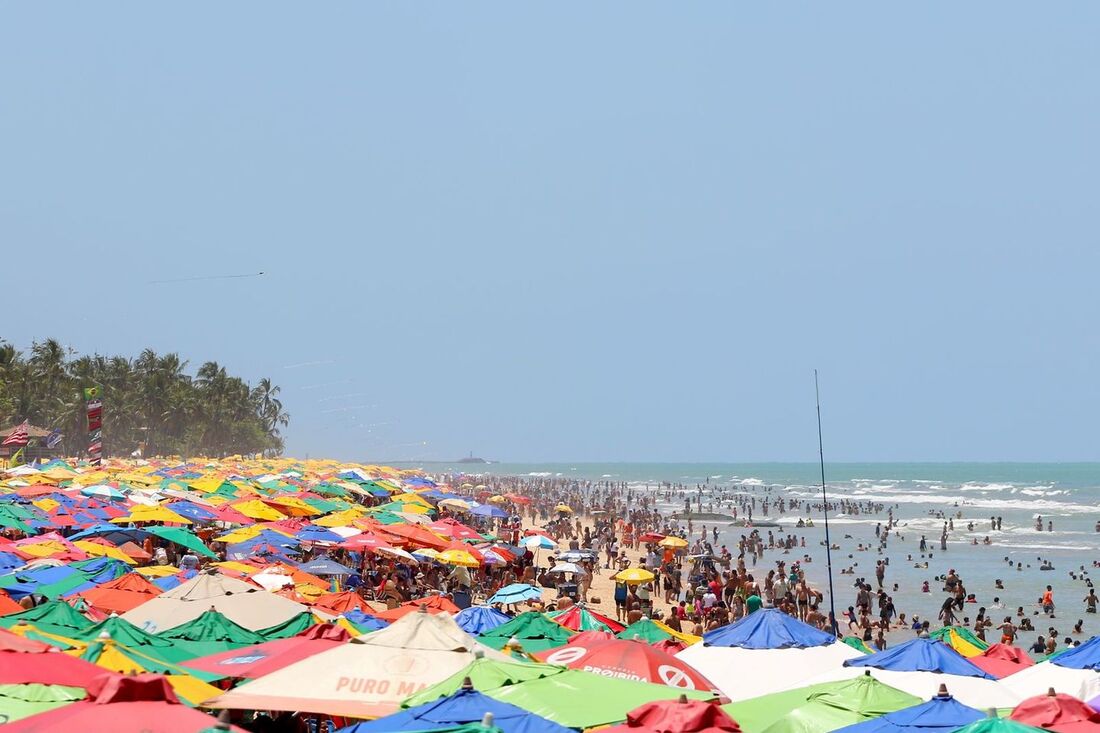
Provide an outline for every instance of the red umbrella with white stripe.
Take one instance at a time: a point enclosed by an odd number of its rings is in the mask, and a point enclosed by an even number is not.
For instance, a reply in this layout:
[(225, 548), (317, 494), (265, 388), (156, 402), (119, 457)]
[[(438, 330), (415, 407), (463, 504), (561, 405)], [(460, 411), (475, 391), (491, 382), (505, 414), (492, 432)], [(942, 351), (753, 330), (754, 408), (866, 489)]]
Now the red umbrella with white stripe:
[(659, 684), (687, 690), (716, 690), (715, 685), (686, 663), (644, 642), (617, 638), (585, 644), (570, 644), (534, 654), (540, 661), (616, 678)]

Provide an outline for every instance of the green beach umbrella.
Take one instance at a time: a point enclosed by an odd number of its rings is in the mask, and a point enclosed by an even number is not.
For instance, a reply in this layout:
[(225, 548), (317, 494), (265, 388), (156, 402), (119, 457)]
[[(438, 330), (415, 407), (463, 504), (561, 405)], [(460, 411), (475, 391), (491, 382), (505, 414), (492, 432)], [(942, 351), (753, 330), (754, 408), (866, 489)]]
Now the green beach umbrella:
[(872, 649), (857, 636), (845, 636), (842, 640), (845, 644), (865, 654), (871, 654), (876, 651)]
[(318, 623), (310, 611), (303, 611), (281, 623), (255, 631), (267, 641), (278, 639), (288, 638), (296, 635)]
[(26, 623), (49, 633), (55, 633), (62, 636), (66, 636), (75, 631), (86, 628), (92, 625), (92, 621), (75, 610), (69, 604), (56, 600), (51, 600), (36, 607), (19, 612), (0, 617), (0, 627), (9, 628), (19, 623)]
[(954, 649), (965, 657), (975, 656), (975, 652), (966, 645), (976, 648), (979, 652), (986, 650), (990, 645), (986, 642), (981, 640), (966, 627), (954, 625), (937, 629), (929, 634), (930, 638), (941, 641)]
[(146, 631), (120, 617), (112, 616), (96, 624), (70, 634), (70, 638), (88, 643), (97, 641), (105, 634), (124, 647), (135, 649), (149, 656), (154, 657), (169, 663), (176, 663), (194, 658), (194, 655), (174, 641)]
[(175, 640), (194, 657), (205, 656), (230, 649), (239, 648), (267, 641), (262, 636), (237, 624), (216, 610), (209, 610), (190, 621), (162, 632), (158, 635), (164, 639)]
[(676, 700), (682, 695), (695, 700), (709, 700), (715, 697), (714, 693), (699, 691), (610, 677), (577, 670), (566, 670), (558, 674), (483, 692), (496, 700), (516, 705), (567, 727), (582, 729), (623, 721), (629, 711), (647, 702), (658, 700)]
[[(867, 674), (862, 676), (831, 685), (830, 689), (813, 692), (803, 704), (788, 711), (780, 711), (782, 715), (765, 729), (766, 733), (825, 733), (919, 704), (923, 701), (919, 698), (892, 687)], [(748, 733), (752, 730), (743, 728)]]
[(149, 526), (142, 529), (165, 540), (179, 545), (211, 558), (218, 558), (217, 554), (211, 550), (196, 536), (191, 531), (179, 527)]
[(7, 507), (0, 507), (0, 527), (17, 529), (28, 535), (33, 535), (38, 532), (26, 523)]
[(482, 656), (451, 676), (414, 694), (402, 702), (402, 707), (414, 707), (442, 697), (450, 696), (462, 687), (465, 679), (469, 678), (474, 688), (483, 693), (503, 687), (562, 673), (566, 668), (554, 665), (526, 662), (508, 662), (491, 659)]
[(0, 684), (0, 725), (18, 720), (84, 699), (87, 693), (84, 688), (58, 685), (32, 684)]
[(349, 492), (342, 487), (325, 483), (321, 483), (311, 488), (311, 491), (329, 496), (337, 496), (341, 497), (348, 496)]
[(510, 621), (487, 632), (477, 638), (484, 644), (495, 649), (502, 649), (513, 637), (521, 644), (526, 652), (535, 652), (561, 646), (572, 636), (573, 632), (554, 622), (541, 613), (532, 611), (520, 614)]
[(314, 498), (305, 498), (301, 500), (309, 506), (325, 513), (330, 513), (345, 508), (339, 503), (329, 500)]
[(629, 625), (622, 631), (616, 634), (617, 638), (630, 640), (637, 639), (652, 644), (674, 638), (673, 636), (659, 627), (649, 617), (643, 617), (634, 623)]

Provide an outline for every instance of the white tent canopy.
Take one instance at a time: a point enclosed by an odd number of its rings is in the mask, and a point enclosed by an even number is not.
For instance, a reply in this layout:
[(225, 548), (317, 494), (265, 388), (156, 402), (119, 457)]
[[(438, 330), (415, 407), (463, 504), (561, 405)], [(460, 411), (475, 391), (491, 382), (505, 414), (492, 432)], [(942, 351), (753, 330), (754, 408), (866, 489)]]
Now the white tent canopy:
[(478, 653), (503, 661), (511, 661), (509, 657), (483, 646), (460, 628), (449, 615), (417, 612), (407, 614), (387, 628), (359, 637), (355, 641), (315, 655), (235, 688), (206, 703), (207, 707), (283, 711), (295, 711), (362, 718), (376, 718), (396, 712), (405, 698), (456, 673), (477, 658)]
[(124, 619), (153, 633), (172, 628), (192, 620), (213, 607), (234, 622), (250, 630), (256, 630), (282, 623), (297, 615), (310, 609), (306, 606), (239, 580), (216, 573), (203, 572), (190, 580), (142, 604), (123, 615)]

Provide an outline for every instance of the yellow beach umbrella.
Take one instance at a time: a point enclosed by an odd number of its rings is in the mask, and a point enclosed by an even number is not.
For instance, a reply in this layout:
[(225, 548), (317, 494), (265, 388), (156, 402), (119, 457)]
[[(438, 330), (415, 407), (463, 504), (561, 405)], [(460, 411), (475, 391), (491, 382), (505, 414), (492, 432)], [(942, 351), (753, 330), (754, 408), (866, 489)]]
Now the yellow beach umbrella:
[(270, 500), (282, 507), (278, 510), (293, 516), (315, 516), (323, 513), (322, 511), (304, 502), (303, 500), (292, 497), (281, 497)]
[(89, 555), (106, 557), (122, 561), (130, 565), (137, 565), (136, 561), (116, 547), (104, 545), (99, 543), (86, 540), (77, 540), (73, 544), (81, 549)]
[(68, 549), (60, 542), (53, 540), (44, 540), (44, 541), (20, 545), (18, 549), (22, 553), (31, 555), (40, 558), (48, 557), (55, 554), (66, 552)]
[(174, 566), (168, 565), (161, 566), (159, 565), (137, 568), (134, 571), (146, 577), (165, 577), (179, 573), (180, 569)]
[(110, 520), (111, 523), (124, 524), (131, 522), (156, 522), (180, 524), (193, 524), (190, 520), (163, 506), (159, 505), (151, 506), (147, 505), (137, 504), (131, 507), (131, 512), (129, 516), (120, 517)]
[(357, 508), (350, 508), (345, 510), (339, 511), (317, 519), (312, 522), (314, 524), (327, 527), (337, 527), (351, 525), (357, 519), (361, 518), (365, 512)]
[(651, 620), (656, 627), (669, 634), (673, 637), (681, 641), (688, 646), (696, 643), (702, 641), (702, 637), (676, 631), (662, 622), (657, 620)]
[(193, 676), (184, 674), (185, 675), (167, 675), (166, 678), (178, 697), (193, 706), (197, 707), (202, 703), (222, 693), (223, 691)]
[(411, 492), (402, 492), (391, 496), (391, 501), (396, 502), (415, 504), (431, 509), (432, 507), (431, 502), (421, 495)]
[(465, 567), (477, 567), (481, 564), (472, 554), (465, 550), (451, 549), (439, 554), (437, 558), (439, 562)]
[(23, 637), (47, 643), (64, 650), (71, 649), (81, 649), (85, 646), (85, 642), (42, 631), (33, 625), (23, 621), (21, 621), (8, 628), (8, 630)]
[(620, 572), (614, 576), (615, 580), (631, 584), (639, 584), (653, 581), (655, 577), (653, 573), (642, 568), (629, 568)]
[(572, 508), (564, 504), (560, 504), (555, 507), (555, 511), (562, 513), (573, 513)]
[(215, 491), (223, 484), (223, 479), (219, 477), (205, 477), (190, 482), (189, 486), (198, 491), (205, 493), (210, 493)]
[(667, 536), (658, 542), (658, 545), (665, 547), (677, 549), (687, 547), (689, 543), (685, 539), (674, 536)]
[(499, 495), (494, 495), (488, 499), (489, 502), (497, 504), (508, 502), (505, 496)]
[(244, 515), (254, 519), (277, 521), (284, 519), (290, 514), (290, 510), (283, 513), (258, 500), (251, 500), (238, 503), (232, 505), (232, 508)]

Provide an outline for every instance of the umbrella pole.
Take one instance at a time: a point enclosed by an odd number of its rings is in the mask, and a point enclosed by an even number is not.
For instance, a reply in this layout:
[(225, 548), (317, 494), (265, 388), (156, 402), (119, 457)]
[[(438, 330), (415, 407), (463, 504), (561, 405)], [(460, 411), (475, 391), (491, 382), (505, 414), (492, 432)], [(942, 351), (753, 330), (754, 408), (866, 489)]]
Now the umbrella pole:
[(830, 619), (831, 630), (834, 636), (838, 636), (838, 622), (836, 617), (831, 556), (831, 544), (828, 517), (828, 506), (824, 464), (820, 399), (818, 381), (818, 373), (815, 368), (814, 372), (818, 435), (819, 439), (819, 455), (824, 518), (825, 540), (827, 555), (827, 569), (829, 589)]

